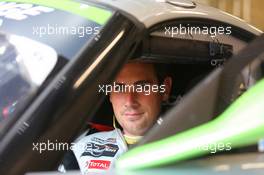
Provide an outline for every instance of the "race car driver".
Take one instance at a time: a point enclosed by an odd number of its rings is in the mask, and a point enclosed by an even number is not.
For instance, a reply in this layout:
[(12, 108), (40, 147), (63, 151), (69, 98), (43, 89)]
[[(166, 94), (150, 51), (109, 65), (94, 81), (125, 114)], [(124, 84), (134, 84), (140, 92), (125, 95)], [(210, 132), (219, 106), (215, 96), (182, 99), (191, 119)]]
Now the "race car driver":
[[(110, 101), (112, 105), (115, 116), (122, 129), (115, 128), (114, 130), (105, 132), (98, 132), (90, 135), (84, 134), (77, 139), (73, 151), (74, 155), (77, 160), (79, 168), (84, 175), (90, 172), (101, 172), (110, 169), (117, 157), (127, 151), (128, 145), (135, 144), (153, 125), (156, 122), (161, 111), (161, 103), (168, 100), (172, 84), (172, 79), (168, 76), (164, 76), (160, 75), (157, 68), (154, 64), (138, 62), (129, 62), (124, 66), (115, 79), (115, 86), (110, 94)], [(65, 171), (65, 167), (60, 166), (59, 171)]]

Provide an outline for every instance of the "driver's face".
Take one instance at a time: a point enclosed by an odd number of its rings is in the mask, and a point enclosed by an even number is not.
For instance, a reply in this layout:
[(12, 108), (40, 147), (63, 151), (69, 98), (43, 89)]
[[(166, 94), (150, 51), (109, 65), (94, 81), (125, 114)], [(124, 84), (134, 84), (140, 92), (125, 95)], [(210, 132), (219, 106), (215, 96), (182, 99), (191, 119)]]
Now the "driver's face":
[[(133, 91), (127, 92), (112, 92), (110, 95), (110, 100), (112, 104), (115, 115), (118, 121), (122, 127), (125, 134), (132, 136), (140, 136), (144, 134), (155, 122), (160, 112), (162, 99), (164, 100), (163, 96), (160, 92), (156, 92), (150, 91), (147, 96), (146, 93)], [(158, 85), (158, 80), (156, 76), (154, 67), (152, 64), (136, 63), (127, 63), (121, 71), (116, 78), (115, 83), (123, 86), (126, 85)]]

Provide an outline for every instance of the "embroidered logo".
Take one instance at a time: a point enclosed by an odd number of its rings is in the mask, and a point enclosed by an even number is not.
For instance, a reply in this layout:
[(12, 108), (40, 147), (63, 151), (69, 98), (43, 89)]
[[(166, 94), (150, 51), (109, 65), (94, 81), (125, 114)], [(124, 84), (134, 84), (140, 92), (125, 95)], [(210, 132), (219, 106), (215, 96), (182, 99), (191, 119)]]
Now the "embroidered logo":
[(87, 144), (86, 147), (85, 151), (82, 153), (81, 157), (84, 156), (100, 157), (103, 156), (110, 157), (114, 157), (118, 151), (119, 149), (118, 145), (110, 144), (98, 144), (90, 142), (90, 143)]

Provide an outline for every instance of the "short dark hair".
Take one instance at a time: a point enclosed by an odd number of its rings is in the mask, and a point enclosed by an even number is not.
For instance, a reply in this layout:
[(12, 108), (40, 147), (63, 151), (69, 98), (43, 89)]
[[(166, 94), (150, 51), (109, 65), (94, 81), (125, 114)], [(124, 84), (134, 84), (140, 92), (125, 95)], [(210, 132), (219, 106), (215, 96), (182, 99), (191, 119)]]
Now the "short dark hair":
[(159, 84), (162, 84), (164, 80), (168, 75), (169, 77), (168, 71), (168, 67), (164, 64), (166, 63), (154, 63), (143, 59), (137, 58), (136, 59), (130, 60), (128, 61), (131, 62), (137, 62), (141, 63), (152, 64), (154, 66), (154, 70)]

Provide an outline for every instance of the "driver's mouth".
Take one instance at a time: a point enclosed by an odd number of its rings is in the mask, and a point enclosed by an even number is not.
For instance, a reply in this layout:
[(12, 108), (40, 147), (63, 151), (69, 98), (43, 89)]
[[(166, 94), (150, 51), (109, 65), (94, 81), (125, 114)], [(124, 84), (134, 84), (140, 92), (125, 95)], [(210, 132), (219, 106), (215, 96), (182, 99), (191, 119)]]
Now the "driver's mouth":
[(141, 118), (141, 116), (145, 113), (143, 112), (126, 112), (125, 111), (124, 116), (131, 120), (136, 120)]

